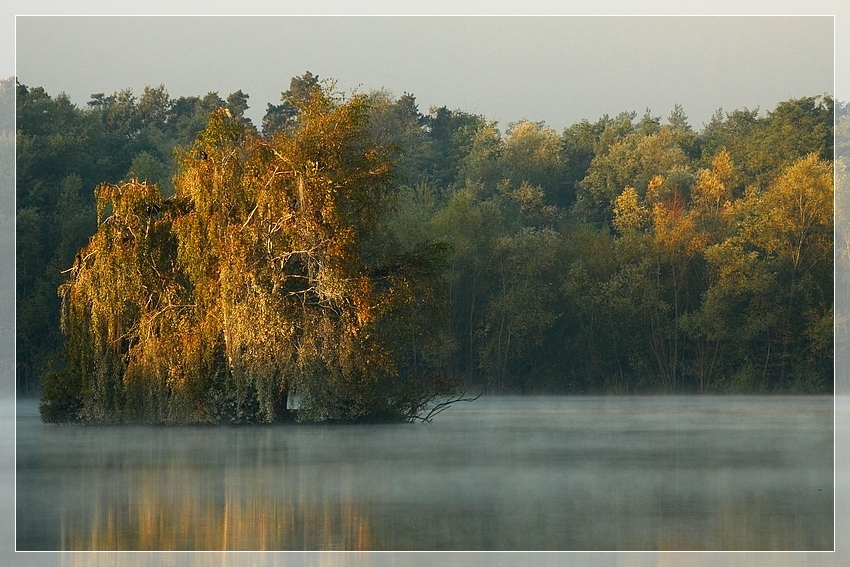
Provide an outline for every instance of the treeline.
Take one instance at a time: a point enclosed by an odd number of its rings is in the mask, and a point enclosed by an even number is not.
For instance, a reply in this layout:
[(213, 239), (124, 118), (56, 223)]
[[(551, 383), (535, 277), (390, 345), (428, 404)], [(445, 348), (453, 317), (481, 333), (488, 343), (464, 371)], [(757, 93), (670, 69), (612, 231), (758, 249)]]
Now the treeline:
[[(473, 127), (453, 130), (455, 176), (447, 186), (429, 181), (427, 169), (417, 185), (407, 189), (407, 201), (400, 208), (399, 227), (415, 227), (452, 244), (452, 368), (498, 390), (591, 392), (826, 391), (832, 389), (833, 195), (833, 101), (825, 96), (786, 101), (761, 118), (756, 111), (718, 112), (700, 134), (693, 131), (677, 106), (664, 124), (648, 113), (638, 121), (633, 113), (576, 124), (559, 134), (541, 123), (523, 122), (509, 126), (506, 136), (481, 117)], [(434, 132), (439, 110), (426, 119), (425, 132)]]
[[(469, 387), (512, 392), (824, 392), (832, 390), (833, 268), (833, 119), (846, 113), (827, 96), (788, 100), (762, 116), (757, 110), (719, 111), (700, 132), (694, 131), (678, 105), (667, 118), (630, 112), (575, 124), (558, 133), (541, 121), (510, 124), (504, 133), (486, 117), (440, 106), (421, 113), (412, 94), (368, 93), (368, 127), (376, 143), (390, 150), (396, 167), (397, 205), (380, 219), (402, 255), (427, 241), (451, 246), (444, 275), (448, 309), (426, 354), (447, 375), (461, 377)], [(148, 88), (137, 98), (131, 91), (94, 95), (84, 109), (62, 95), (51, 97), (43, 89), (17, 84), (17, 372), (19, 391), (38, 391), (41, 374), (64, 367), (58, 288), (66, 281), (75, 256), (96, 230), (94, 186), (136, 179), (157, 184), (168, 198), (177, 169), (174, 148), (189, 148), (215, 108), (224, 108), (261, 140), (293, 126), (299, 112), (293, 102), (320, 83), (314, 74), (294, 78), (280, 105), (269, 105), (259, 128), (244, 117), (249, 97), (240, 90), (224, 99), (217, 94), (171, 99), (164, 87)], [(1, 93), (11, 96), (7, 80)]]

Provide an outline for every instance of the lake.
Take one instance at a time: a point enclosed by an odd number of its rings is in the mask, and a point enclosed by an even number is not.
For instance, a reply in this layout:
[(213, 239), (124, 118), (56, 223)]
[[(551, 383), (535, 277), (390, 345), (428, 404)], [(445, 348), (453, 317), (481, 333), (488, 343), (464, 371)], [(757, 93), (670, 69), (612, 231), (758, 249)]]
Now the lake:
[(833, 397), (821, 396), (679, 396), (609, 397), (493, 396), (454, 405), (427, 424), (218, 426), (58, 426), (41, 424), (35, 400), (17, 402), (17, 550), (833, 550)]

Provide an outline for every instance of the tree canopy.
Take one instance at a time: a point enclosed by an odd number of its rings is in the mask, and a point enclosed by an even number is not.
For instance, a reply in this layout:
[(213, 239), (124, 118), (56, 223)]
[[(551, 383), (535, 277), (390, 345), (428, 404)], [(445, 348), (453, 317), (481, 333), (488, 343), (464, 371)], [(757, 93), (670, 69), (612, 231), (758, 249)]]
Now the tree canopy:
[[(766, 112), (744, 109), (718, 113), (698, 132), (678, 104), (667, 117), (629, 112), (578, 122), (559, 133), (538, 120), (502, 126), (484, 116), (440, 106), (421, 111), (413, 94), (378, 91), (342, 97), (311, 73), (293, 78), (279, 105), (270, 105), (259, 131), (244, 114), (250, 97), (244, 92), (171, 98), (163, 86), (96, 95), (81, 109), (63, 95), (9, 82), (0, 94), (17, 91), (17, 372), (20, 391), (45, 391), (47, 414), (96, 421), (264, 421), (294, 417), (286, 403), (298, 394), (301, 419), (367, 419), (416, 415), (433, 391), (462, 387), (501, 392), (831, 392), (833, 349), (833, 193), (841, 219), (844, 200), (832, 180), (847, 181), (843, 166), (833, 167), (833, 116), (839, 132), (847, 131), (846, 107), (825, 95), (791, 99)], [(846, 239), (836, 224), (839, 261), (846, 262)], [(849, 289), (839, 269), (839, 298)]]

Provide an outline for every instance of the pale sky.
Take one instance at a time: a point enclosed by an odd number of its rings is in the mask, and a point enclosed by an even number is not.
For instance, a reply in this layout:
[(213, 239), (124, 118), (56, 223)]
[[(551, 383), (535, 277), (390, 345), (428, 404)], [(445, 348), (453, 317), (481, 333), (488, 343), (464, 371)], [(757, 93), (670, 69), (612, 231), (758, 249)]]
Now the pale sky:
[(16, 24), (16, 68), (19, 81), (30, 86), (42, 86), (53, 96), (64, 90), (77, 105), (84, 105), (93, 92), (108, 93), (129, 87), (139, 95), (145, 86), (164, 84), (172, 97), (218, 91), (223, 98), (239, 88), (250, 95), (248, 115), (258, 124), (269, 102), (277, 104), (291, 77), (309, 70), (320, 77), (337, 79), (339, 90), (387, 88), (399, 96), (406, 91), (415, 95), (423, 112), (433, 105), (477, 113), (498, 121), (501, 127), (521, 119), (544, 121), (558, 131), (584, 118), (594, 121), (604, 114), (650, 109), (652, 114), (666, 119), (676, 102), (683, 106), (692, 126), (699, 130), (717, 109), (760, 108), (764, 111), (789, 98), (833, 93), (833, 17), (225, 17), (18, 17)]

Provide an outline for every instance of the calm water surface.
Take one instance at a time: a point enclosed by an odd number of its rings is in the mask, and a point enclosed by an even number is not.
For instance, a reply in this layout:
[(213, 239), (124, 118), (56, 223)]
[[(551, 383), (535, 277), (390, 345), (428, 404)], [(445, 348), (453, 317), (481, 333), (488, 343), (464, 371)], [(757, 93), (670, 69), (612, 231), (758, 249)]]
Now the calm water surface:
[(19, 401), (17, 423), (17, 550), (331, 550), (646, 550), (669, 549), (726, 550), (833, 550), (833, 399), (829, 397), (492, 397), (451, 407), (429, 424), (358, 425), (287, 425), (244, 427), (49, 426), (40, 422), (35, 401)]

